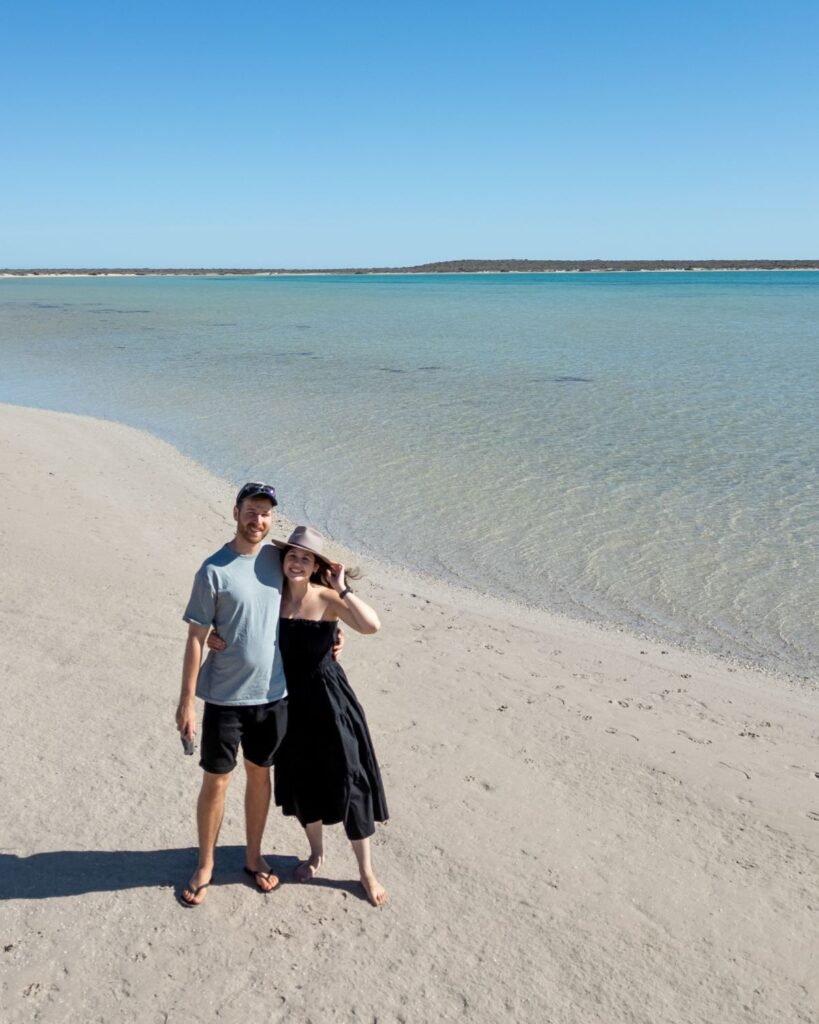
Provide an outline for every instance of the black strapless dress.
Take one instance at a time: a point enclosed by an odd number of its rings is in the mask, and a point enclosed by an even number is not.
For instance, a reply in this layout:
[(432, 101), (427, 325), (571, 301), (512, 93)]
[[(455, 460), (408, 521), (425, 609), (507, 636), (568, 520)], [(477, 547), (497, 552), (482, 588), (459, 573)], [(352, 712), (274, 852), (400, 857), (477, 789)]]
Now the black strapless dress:
[(285, 815), (296, 816), (302, 825), (318, 821), (328, 825), (342, 822), (349, 839), (363, 839), (373, 834), (376, 822), (388, 820), (388, 811), (380, 773), (364, 713), (340, 665), (331, 658), (336, 626), (334, 622), (282, 618), (279, 622), (279, 642), (288, 688), (288, 729), (276, 755), (274, 791), (275, 801)]

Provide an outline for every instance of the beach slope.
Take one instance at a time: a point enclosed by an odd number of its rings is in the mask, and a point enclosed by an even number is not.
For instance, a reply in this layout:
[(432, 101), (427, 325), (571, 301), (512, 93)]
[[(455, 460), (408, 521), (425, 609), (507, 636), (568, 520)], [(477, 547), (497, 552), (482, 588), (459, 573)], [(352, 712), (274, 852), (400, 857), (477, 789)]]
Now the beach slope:
[[(338, 1022), (514, 1021), (558, 1024), (812, 1022), (819, 1007), (817, 857), (819, 850), (819, 731), (815, 693), (708, 658), (460, 591), (335, 550), (366, 571), (358, 589), (382, 614), (381, 634), (348, 639), (343, 662), (368, 715), (394, 818), (376, 833), (373, 858), (392, 901), (379, 911), (363, 900), (349, 847), (338, 829), (331, 830), (326, 876), (307, 886), (289, 882), (306, 845), (297, 824), (272, 810), (263, 850), (285, 882), (272, 897), (258, 894), (243, 875), (243, 779), (232, 781), (213, 885), (202, 907), (184, 910), (175, 899), (195, 860), (194, 806), (200, 775), (195, 758), (184, 758), (173, 723), (185, 632), (181, 616), (198, 563), (231, 536), (233, 487), (155, 438), (115, 423), (0, 405), (0, 436), (4, 754), (0, 768), (0, 1003), (4, 1022)], [(285, 536), (290, 524), (279, 518), (275, 535)]]

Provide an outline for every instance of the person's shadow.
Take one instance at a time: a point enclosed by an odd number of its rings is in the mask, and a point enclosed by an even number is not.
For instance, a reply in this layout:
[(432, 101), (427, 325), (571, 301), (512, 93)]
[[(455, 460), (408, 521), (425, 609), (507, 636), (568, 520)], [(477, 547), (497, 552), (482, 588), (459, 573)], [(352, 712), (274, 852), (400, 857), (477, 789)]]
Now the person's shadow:
[[(46, 852), (24, 857), (0, 853), (0, 900), (21, 899), (43, 899), (140, 888), (169, 887), (180, 890), (193, 872), (197, 859), (196, 847), (143, 851), (81, 851), (75, 850)], [(219, 846), (217, 853), (217, 879), (224, 882), (247, 880), (243, 872), (245, 848), (238, 846)], [(297, 857), (265, 855), (272, 871), (283, 878), (291, 878), (298, 861)]]
[[(163, 887), (173, 888), (178, 896), (191, 875), (197, 862), (197, 848), (140, 851), (52, 851), (24, 857), (0, 853), (0, 901), (14, 899), (45, 899), (140, 888)], [(245, 846), (218, 846), (215, 884), (249, 882), (244, 871)], [(265, 854), (265, 858), (274, 874), (278, 875), (285, 884), (291, 882), (299, 861), (297, 857)], [(366, 899), (359, 882), (335, 880), (319, 877), (308, 883), (313, 886), (342, 890), (361, 899)]]

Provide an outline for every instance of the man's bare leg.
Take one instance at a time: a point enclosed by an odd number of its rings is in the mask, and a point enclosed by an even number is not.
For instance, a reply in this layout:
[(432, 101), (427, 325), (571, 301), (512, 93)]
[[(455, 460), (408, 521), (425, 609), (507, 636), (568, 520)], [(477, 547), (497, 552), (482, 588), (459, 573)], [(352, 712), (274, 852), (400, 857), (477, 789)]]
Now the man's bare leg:
[(361, 883), (369, 900), (373, 906), (379, 907), (385, 904), (388, 900), (387, 892), (374, 875), (371, 862), (369, 838), (358, 840), (350, 840), (358, 862)]
[(300, 863), (295, 872), (295, 879), (299, 882), (308, 882), (315, 877), (324, 860), (323, 847), (323, 829), (321, 821), (309, 823), (305, 826), (305, 831), (310, 847), (310, 855), (309, 859)]
[(205, 898), (206, 894), (205, 890), (213, 875), (215, 848), (224, 815), (225, 797), (230, 780), (230, 774), (215, 774), (204, 771), (202, 783), (197, 803), (197, 822), (199, 849), (199, 859), (197, 868), (182, 894), (183, 901), (193, 906), (199, 905)]
[(270, 867), (261, 855), (261, 844), (268, 814), (271, 797), (270, 769), (256, 765), (245, 758), (246, 780), (245, 805), (247, 850), (246, 855), (246, 871), (254, 877), (257, 888), (263, 892), (270, 892), (279, 885), (279, 878), (270, 872)]

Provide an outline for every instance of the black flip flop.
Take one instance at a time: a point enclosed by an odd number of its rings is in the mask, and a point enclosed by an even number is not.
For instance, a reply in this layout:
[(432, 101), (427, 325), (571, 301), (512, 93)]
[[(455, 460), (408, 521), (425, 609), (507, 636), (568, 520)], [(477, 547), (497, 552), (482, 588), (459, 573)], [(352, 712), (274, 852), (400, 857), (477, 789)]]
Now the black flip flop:
[[(247, 866), (243, 868), (244, 873), (253, 878), (256, 889), (261, 893), (266, 895), (276, 891), (281, 883), (273, 872), (261, 870), (255, 871)], [(268, 889), (263, 888), (259, 882), (260, 878), (267, 880), (275, 878), (277, 883)]]
[(178, 898), (178, 902), (184, 907), (189, 909), (193, 909), (201, 905), (205, 900), (195, 902), (185, 899), (183, 894), (186, 888), (191, 891), (194, 898), (198, 896), (201, 891), (207, 888), (211, 885), (213, 878), (211, 877), (208, 882), (204, 883), (197, 887), (194, 887), (189, 884), (183, 889)]

